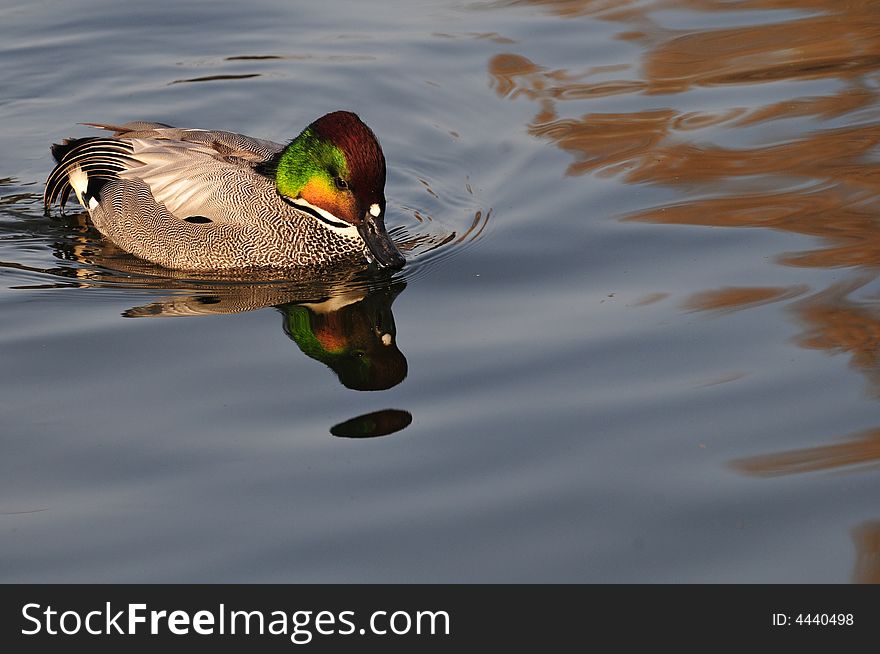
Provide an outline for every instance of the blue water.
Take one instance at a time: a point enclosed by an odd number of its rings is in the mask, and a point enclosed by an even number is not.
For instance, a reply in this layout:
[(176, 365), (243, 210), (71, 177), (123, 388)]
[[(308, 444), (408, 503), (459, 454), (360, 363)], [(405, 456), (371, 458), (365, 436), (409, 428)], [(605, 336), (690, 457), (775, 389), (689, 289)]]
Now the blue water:
[[(0, 491), (0, 582), (137, 582), (859, 582), (879, 580), (880, 288), (880, 175), (880, 18), (873, 7), (828, 1), (778, 3), (414, 2), (114, 2), (1, 0), (0, 5)], [(378, 135), (388, 161), (388, 225), (410, 261), (393, 279), (349, 271), (321, 280), (200, 277), (166, 271), (123, 254), (76, 221), (43, 218), (40, 193), (51, 166), (49, 144), (93, 132), (77, 123), (152, 120), (287, 141), (318, 116), (333, 109), (355, 110)], [(382, 333), (394, 336), (389, 350), (375, 344)]]

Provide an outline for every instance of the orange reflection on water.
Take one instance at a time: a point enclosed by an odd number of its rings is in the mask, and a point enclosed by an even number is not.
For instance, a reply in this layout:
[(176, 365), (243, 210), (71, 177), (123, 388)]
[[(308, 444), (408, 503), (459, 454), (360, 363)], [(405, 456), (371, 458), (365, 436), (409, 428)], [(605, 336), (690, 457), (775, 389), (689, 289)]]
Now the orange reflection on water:
[(775, 193), (763, 193), (702, 199), (656, 208), (628, 216), (629, 220), (668, 224), (685, 224), (724, 227), (763, 227), (817, 237), (825, 243), (824, 247), (807, 251), (780, 255), (779, 260), (788, 265), (815, 267), (867, 266), (872, 268), (880, 265), (880, 202), (869, 193), (849, 192), (840, 186)]
[[(535, 103), (535, 114), (526, 127), (531, 135), (563, 150), (574, 159), (564, 174), (614, 176), (628, 184), (662, 186), (679, 192), (679, 199), (625, 216), (626, 220), (663, 224), (770, 229), (816, 239), (814, 249), (778, 254), (778, 262), (790, 266), (852, 269), (856, 278), (812, 293), (805, 284), (715, 288), (694, 293), (682, 303), (683, 309), (715, 313), (742, 310), (780, 301), (804, 329), (795, 341), (802, 347), (848, 356), (850, 364), (867, 378), (872, 393), (880, 398), (880, 298), (857, 299), (854, 294), (877, 277), (880, 264), (880, 4), (875, 0), (741, 0), (735, 3), (712, 0), (522, 0), (562, 18), (602, 20), (622, 25), (615, 39), (640, 48), (636, 58), (609, 66), (587, 68), (576, 61), (555, 69), (511, 51), (493, 56), (487, 65), (492, 87), (500, 98)], [(734, 460), (729, 466), (746, 475), (766, 477), (821, 471), (875, 469), (880, 462), (879, 427), (834, 442)], [(856, 551), (853, 581), (880, 584), (880, 521), (862, 523), (851, 532)], [(661, 10), (676, 10), (675, 21), (713, 27), (664, 27)], [(615, 95), (626, 99), (615, 112), (606, 109)], [(602, 99), (602, 110), (590, 110), (590, 101)], [(667, 296), (657, 292), (642, 303)], [(730, 89), (748, 91), (733, 96)]]
[[(685, 133), (722, 122), (733, 128), (784, 118), (808, 115), (828, 117), (847, 113), (877, 99), (874, 91), (843, 89), (839, 94), (818, 99), (804, 98), (755, 108), (733, 107), (713, 113), (659, 109), (622, 113), (591, 113), (575, 118), (558, 118), (558, 102), (644, 90), (644, 83), (628, 81), (587, 83), (578, 81), (598, 72), (592, 69), (579, 77), (557, 70), (547, 70), (517, 54), (498, 54), (488, 62), (494, 90), (505, 98), (525, 97), (539, 102), (540, 110), (527, 128), (532, 135), (551, 142), (576, 157), (567, 174), (576, 175), (596, 171), (622, 175), (626, 182), (679, 186), (771, 175), (782, 176), (771, 188), (794, 179), (845, 183), (855, 188), (875, 192), (880, 186), (880, 164), (864, 160), (880, 142), (880, 124), (857, 125), (809, 132), (788, 142), (749, 148), (730, 148), (688, 140)], [(759, 196), (766, 204), (787, 203), (787, 195), (801, 196), (803, 189), (788, 194)], [(667, 222), (666, 218), (648, 213), (639, 218)], [(700, 189), (722, 191), (723, 184)]]
[[(683, 302), (684, 309), (714, 312), (738, 310), (783, 301), (804, 329), (796, 342), (803, 347), (849, 356), (851, 365), (866, 376), (874, 393), (880, 397), (880, 304), (852, 298), (854, 292), (876, 277), (880, 262), (880, 6), (875, 0), (744, 0), (735, 4), (702, 0), (659, 0), (655, 2), (614, 2), (599, 0), (526, 0), (530, 4), (566, 19), (591, 19), (621, 24), (614, 38), (640, 48), (635, 58), (592, 69), (577, 61), (554, 69), (514, 52), (494, 55), (487, 64), (491, 85), (499, 97), (536, 104), (527, 132), (573, 156), (566, 175), (613, 175), (625, 183), (662, 186), (679, 191), (679, 199), (625, 216), (625, 220), (711, 227), (766, 228), (815, 238), (815, 248), (777, 255), (780, 263), (791, 266), (856, 269), (859, 279), (810, 294), (806, 285), (719, 288), (697, 292)], [(880, 428), (842, 442), (739, 460), (732, 465), (743, 473), (766, 476), (880, 463)], [(636, 109), (616, 111), (590, 111), (591, 100), (613, 96), (640, 96)], [(726, 94), (695, 97), (691, 90), (723, 88)], [(678, 27), (663, 26), (674, 9)], [(730, 95), (731, 88), (749, 89), (747, 94)]]
[[(645, 45), (639, 63), (588, 69), (549, 69), (515, 53), (498, 54), (488, 62), (492, 86), (501, 97), (535, 101), (540, 109), (528, 126), (530, 134), (555, 144), (575, 157), (566, 174), (615, 174), (628, 182), (682, 188), (683, 200), (626, 216), (628, 220), (721, 227), (763, 227), (815, 237), (823, 244), (817, 249), (780, 255), (780, 261), (789, 265), (817, 267), (858, 267), (874, 269), (880, 265), (880, 160), (873, 156), (880, 144), (880, 119), (864, 110), (879, 104), (876, 76), (880, 68), (880, 13), (876, 2), (839, 2), (831, 0), (754, 0), (732, 4), (690, 0), (649, 3), (620, 3), (548, 0), (531, 2), (564, 17), (587, 16), (628, 23), (632, 29), (617, 36)], [(566, 102), (616, 93), (679, 93), (693, 86), (724, 84), (747, 85), (817, 78), (836, 78), (840, 83), (825, 95), (797, 97), (755, 106), (727, 106), (710, 111), (664, 107), (627, 112), (559, 116)], [(798, 306), (798, 315), (809, 328), (800, 342), (806, 347), (850, 352), (857, 367), (874, 370), (880, 341), (880, 314), (849, 304), (837, 289)], [(805, 11), (805, 17), (738, 27), (687, 31), (661, 28), (651, 14), (660, 8), (706, 12), (781, 9)], [(721, 146), (692, 136), (709, 125), (734, 130), (786, 119), (813, 118), (785, 140), (741, 147)], [(793, 289), (727, 289), (702, 291), (685, 301), (685, 308), (697, 310), (744, 308), (805, 293), (805, 287)], [(823, 126), (823, 122), (854, 113), (852, 124)], [(608, 73), (637, 73), (637, 79), (606, 80)], [(604, 75), (602, 82), (590, 82), (598, 74)]]
[(880, 583), (880, 521), (870, 521), (860, 525), (853, 530), (852, 535), (856, 550), (856, 561), (853, 573), (853, 581), (857, 583), (876, 584)]
[(749, 308), (794, 297), (803, 293), (807, 290), (806, 286), (797, 285), (788, 288), (758, 287), (732, 287), (702, 292), (691, 296), (685, 304), (685, 308), (692, 310), (705, 311), (730, 311)]
[(749, 2), (731, 6), (724, 3), (694, 2), (670, 3), (704, 11), (784, 8), (826, 12), (794, 20), (778, 22), (771, 17), (763, 24), (727, 29), (716, 29), (679, 34), (674, 32), (655, 47), (644, 60), (644, 75), (651, 81), (650, 91), (656, 93), (680, 92), (694, 85), (736, 84), (782, 80), (812, 79), (826, 77), (854, 78), (875, 69), (880, 61), (880, 42), (877, 38), (880, 15), (874, 2), (806, 1), (800, 2)]
[(827, 352), (845, 354), (850, 357), (850, 364), (862, 372), (870, 382), (871, 393), (880, 397), (880, 304), (875, 301), (857, 301), (850, 295), (864, 284), (865, 280), (834, 285), (823, 291), (795, 304), (792, 308), (806, 327), (806, 331), (798, 339), (799, 344), (806, 348), (823, 350)]
[(767, 477), (834, 469), (846, 467), (855, 467), (876, 466), (880, 461), (880, 428), (858, 434), (843, 442), (739, 459), (731, 462), (731, 467), (740, 472), (751, 475)]
[[(880, 263), (877, 225), (880, 212), (880, 162), (870, 158), (880, 142), (880, 121), (869, 113), (845, 126), (822, 126), (822, 122), (869, 109), (879, 101), (875, 77), (880, 67), (880, 12), (875, 2), (839, 2), (832, 0), (754, 0), (734, 4), (694, 0), (641, 3), (562, 0), (531, 0), (535, 4), (567, 19), (586, 15), (627, 25), (616, 37), (642, 45), (639, 60), (604, 67), (550, 69), (514, 52), (495, 55), (488, 64), (492, 86), (501, 97), (535, 101), (539, 108), (527, 131), (571, 153), (574, 159), (566, 174), (611, 173), (630, 183), (666, 185), (700, 193), (701, 198), (641, 212), (632, 219), (663, 223), (683, 223), (716, 226), (766, 226), (813, 235), (834, 242), (828, 254), (812, 253), (786, 261), (800, 265), (874, 265)], [(839, 82), (822, 95), (794, 96), (778, 101), (747, 104), (707, 109), (663, 106), (627, 112), (560, 115), (567, 101), (583, 101), (618, 94), (679, 94), (694, 87), (771, 85), (814, 79), (832, 79)], [(816, 120), (777, 142), (731, 147), (695, 139), (695, 133), (711, 126), (732, 130), (793, 118)], [(786, 21), (771, 13), (763, 23), (730, 28), (670, 29), (658, 25), (657, 10), (683, 10), (736, 16), (743, 11), (788, 9)], [(791, 18), (800, 9), (806, 16)]]
[[(843, 354), (849, 356), (851, 366), (860, 371), (869, 380), (869, 390), (876, 396), (880, 396), (880, 303), (876, 299), (856, 300), (851, 296), (872, 278), (864, 277), (850, 282), (835, 284), (787, 306), (805, 328), (795, 341), (804, 348), (820, 350), (833, 354)], [(793, 286), (788, 288), (727, 288), (701, 292), (693, 295), (683, 305), (688, 309), (702, 311), (727, 311), (754, 307), (758, 305), (803, 295), (807, 289), (803, 286)]]

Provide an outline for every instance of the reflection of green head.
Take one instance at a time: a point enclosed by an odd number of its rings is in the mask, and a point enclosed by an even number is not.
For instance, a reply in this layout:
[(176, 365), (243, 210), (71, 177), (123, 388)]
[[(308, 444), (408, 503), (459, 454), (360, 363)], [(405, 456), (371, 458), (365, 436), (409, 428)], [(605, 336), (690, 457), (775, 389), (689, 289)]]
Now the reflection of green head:
[(297, 344), (303, 353), (310, 357), (329, 365), (333, 358), (340, 355), (327, 349), (314, 334), (310, 321), (310, 311), (304, 306), (292, 305), (285, 310), (286, 318), (284, 327), (285, 331)]
[(405, 378), (407, 371), (406, 360), (394, 341), (394, 328), (390, 310), (391, 295), (377, 294), (328, 313), (315, 312), (304, 306), (292, 304), (278, 307), (285, 314), (284, 330), (306, 355), (325, 364), (335, 371), (342, 385), (357, 390), (384, 390), (397, 384)]

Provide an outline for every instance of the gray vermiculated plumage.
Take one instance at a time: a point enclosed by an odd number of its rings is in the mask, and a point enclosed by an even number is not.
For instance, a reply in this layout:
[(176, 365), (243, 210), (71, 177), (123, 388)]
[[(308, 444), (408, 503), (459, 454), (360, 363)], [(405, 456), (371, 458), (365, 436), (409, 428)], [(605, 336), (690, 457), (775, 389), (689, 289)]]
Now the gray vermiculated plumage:
[[(364, 244), (355, 231), (334, 230), (312, 216), (286, 203), (276, 192), (275, 182), (254, 169), (281, 151), (284, 145), (229, 132), (180, 129), (157, 123), (134, 122), (119, 126), (93, 125), (115, 131), (111, 137), (68, 142), (52, 152), (62, 158), (49, 178), (43, 200), (47, 208), (60, 197), (62, 206), (71, 189), (71, 177), (81, 171), (89, 178), (89, 189), (99, 189), (93, 195), (89, 190), (81, 200), (96, 228), (119, 247), (139, 257), (170, 268), (186, 270), (211, 270), (319, 265), (363, 256)], [(188, 222), (189, 217), (203, 222)]]

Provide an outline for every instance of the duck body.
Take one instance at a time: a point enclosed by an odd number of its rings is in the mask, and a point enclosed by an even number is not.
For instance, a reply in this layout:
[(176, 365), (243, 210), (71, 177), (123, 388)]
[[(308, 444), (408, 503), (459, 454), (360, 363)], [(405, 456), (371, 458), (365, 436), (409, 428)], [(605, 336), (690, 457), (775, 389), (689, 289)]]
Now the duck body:
[(51, 148), (57, 164), (47, 181), (44, 197), (45, 212), (57, 201), (64, 207), (72, 191), (99, 232), (116, 245), (138, 257), (169, 268), (184, 270), (221, 270), (328, 265), (347, 260), (374, 261), (383, 267), (400, 268), (405, 262), (388, 235), (384, 225), (385, 158), (372, 132), (351, 112), (335, 112), (318, 119), (288, 145), (228, 132), (177, 128), (160, 123), (133, 122), (120, 126), (91, 124), (114, 132), (112, 136), (68, 140)]

